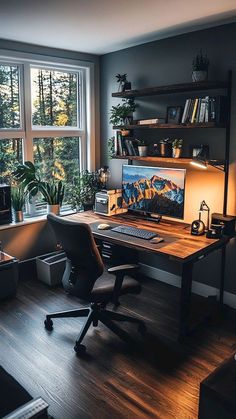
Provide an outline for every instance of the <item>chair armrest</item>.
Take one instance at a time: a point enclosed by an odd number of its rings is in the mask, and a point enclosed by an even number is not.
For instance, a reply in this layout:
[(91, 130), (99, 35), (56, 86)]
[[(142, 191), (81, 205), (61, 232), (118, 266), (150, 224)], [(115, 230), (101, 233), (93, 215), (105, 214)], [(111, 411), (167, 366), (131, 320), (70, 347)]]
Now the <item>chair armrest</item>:
[(17, 419), (26, 418), (28, 419), (36, 417), (39, 418), (48, 418), (47, 410), (49, 406), (47, 402), (40, 397), (36, 399), (34, 399), (23, 405), (4, 417), (3, 419)]
[(114, 273), (118, 272), (123, 271), (128, 271), (134, 269), (138, 269), (139, 267), (139, 265), (135, 264), (123, 264), (125, 265), (120, 265), (113, 267), (109, 268), (108, 271), (110, 273), (116, 274)]
[(119, 265), (108, 269), (108, 273), (115, 274), (116, 277), (114, 286), (112, 300), (115, 306), (117, 306), (121, 303), (119, 303), (120, 290), (121, 290), (125, 274), (131, 271), (139, 268), (139, 265), (135, 264), (126, 264), (122, 265)]

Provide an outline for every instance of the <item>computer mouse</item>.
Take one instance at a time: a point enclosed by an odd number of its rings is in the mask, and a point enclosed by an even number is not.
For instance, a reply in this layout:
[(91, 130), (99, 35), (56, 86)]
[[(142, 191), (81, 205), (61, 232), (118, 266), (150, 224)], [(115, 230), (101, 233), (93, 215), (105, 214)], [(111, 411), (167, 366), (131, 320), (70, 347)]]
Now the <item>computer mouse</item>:
[(112, 227), (108, 224), (104, 223), (100, 224), (99, 224), (97, 228), (99, 229), (97, 230), (107, 230), (111, 228)]
[(151, 239), (150, 242), (150, 243), (157, 244), (164, 241), (165, 240), (161, 237), (155, 237)]

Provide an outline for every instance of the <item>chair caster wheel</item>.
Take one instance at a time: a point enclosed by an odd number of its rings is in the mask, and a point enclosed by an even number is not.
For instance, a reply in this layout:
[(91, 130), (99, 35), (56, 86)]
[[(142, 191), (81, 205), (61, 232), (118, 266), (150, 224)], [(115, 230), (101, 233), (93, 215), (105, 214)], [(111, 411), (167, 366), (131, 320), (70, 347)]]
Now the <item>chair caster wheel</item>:
[(81, 344), (75, 344), (74, 349), (75, 352), (79, 355), (83, 355), (86, 351), (86, 346)]
[(143, 335), (146, 333), (147, 329), (145, 324), (144, 323), (140, 323), (138, 326), (138, 332)]
[(51, 319), (47, 319), (44, 321), (44, 325), (46, 329), (46, 330), (51, 331), (53, 330), (53, 321)]

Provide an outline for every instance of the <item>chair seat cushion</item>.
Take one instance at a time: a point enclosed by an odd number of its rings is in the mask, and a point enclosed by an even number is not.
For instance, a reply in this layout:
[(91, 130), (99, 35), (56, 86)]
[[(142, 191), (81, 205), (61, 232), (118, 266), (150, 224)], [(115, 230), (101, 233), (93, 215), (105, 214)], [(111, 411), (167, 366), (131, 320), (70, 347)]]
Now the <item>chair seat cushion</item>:
[[(107, 283), (99, 285), (99, 281), (98, 280), (91, 294), (91, 302), (102, 302), (111, 301), (114, 287), (114, 279), (109, 279), (111, 280)], [(135, 294), (139, 294), (141, 291), (141, 285), (134, 279), (129, 277), (125, 277), (123, 282), (122, 287), (119, 293), (119, 295), (129, 294), (130, 293)]]

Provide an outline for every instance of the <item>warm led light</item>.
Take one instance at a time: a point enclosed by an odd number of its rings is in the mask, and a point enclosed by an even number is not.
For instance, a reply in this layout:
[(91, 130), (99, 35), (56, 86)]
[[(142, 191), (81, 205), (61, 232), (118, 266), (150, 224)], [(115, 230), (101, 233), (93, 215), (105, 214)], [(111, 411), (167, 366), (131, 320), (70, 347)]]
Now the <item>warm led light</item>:
[(189, 163), (191, 164), (202, 169), (207, 169), (207, 167), (206, 163), (200, 160), (193, 160)]

